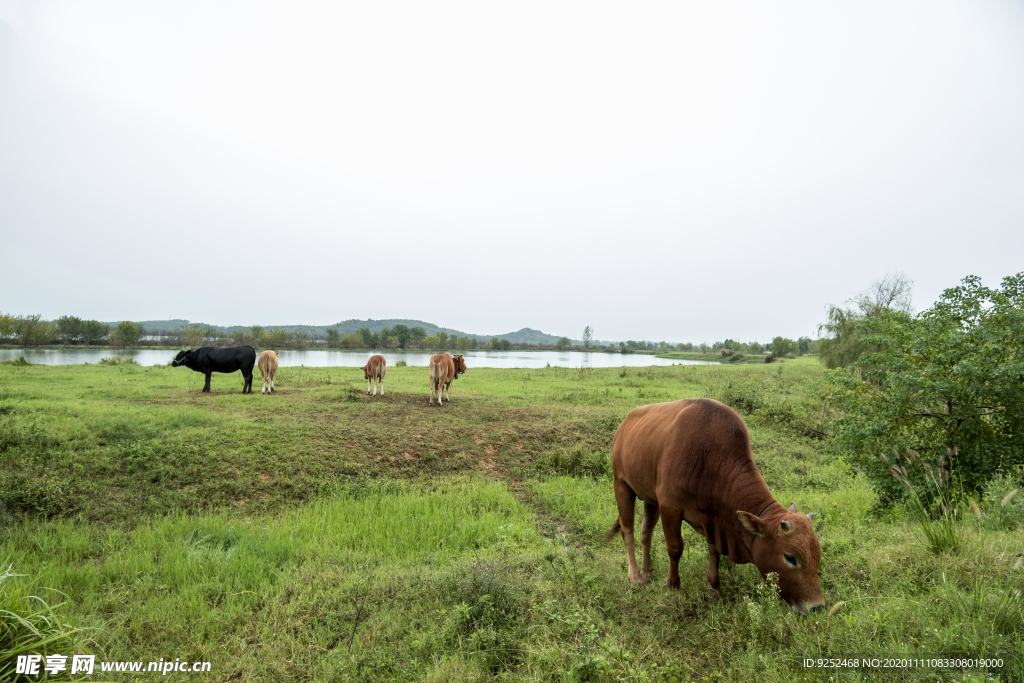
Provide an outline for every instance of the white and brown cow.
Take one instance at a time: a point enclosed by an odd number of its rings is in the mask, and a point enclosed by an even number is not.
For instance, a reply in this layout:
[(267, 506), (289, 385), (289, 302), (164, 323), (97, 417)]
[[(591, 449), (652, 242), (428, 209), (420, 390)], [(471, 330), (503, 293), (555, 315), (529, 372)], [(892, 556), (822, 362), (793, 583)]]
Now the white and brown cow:
[(429, 371), (431, 400), (429, 404), (433, 405), (433, 399), (436, 390), (439, 405), (443, 405), (443, 397), (450, 401), (450, 383), (460, 375), (468, 370), (462, 354), (453, 356), (447, 353), (433, 355), (430, 360)]
[(275, 352), (271, 350), (266, 350), (261, 353), (258, 361), (258, 365), (262, 378), (262, 388), (261, 393), (272, 393), (274, 390), (274, 379), (278, 366), (278, 360)]
[(368, 396), (372, 385), (374, 397), (376, 394), (377, 384), (379, 384), (382, 397), (384, 394), (384, 380), (386, 372), (386, 363), (385, 358), (381, 355), (373, 355), (368, 361), (367, 365), (361, 368), (364, 372), (364, 377), (368, 382)]

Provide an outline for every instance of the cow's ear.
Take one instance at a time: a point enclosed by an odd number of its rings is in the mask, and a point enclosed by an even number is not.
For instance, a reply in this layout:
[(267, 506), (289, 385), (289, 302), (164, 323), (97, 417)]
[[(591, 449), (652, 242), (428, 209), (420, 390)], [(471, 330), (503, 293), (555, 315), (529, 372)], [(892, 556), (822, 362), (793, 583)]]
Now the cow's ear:
[(794, 500), (789, 507), (789, 509), (788, 509), (790, 513), (796, 513), (798, 512), (797, 505)]
[(816, 513), (812, 512), (808, 512), (810, 513), (806, 513), (807, 518), (813, 522), (813, 520), (814, 518)]
[(737, 511), (737, 515), (742, 525), (748, 532), (756, 536), (765, 536), (765, 526), (763, 520), (756, 516), (746, 511)]

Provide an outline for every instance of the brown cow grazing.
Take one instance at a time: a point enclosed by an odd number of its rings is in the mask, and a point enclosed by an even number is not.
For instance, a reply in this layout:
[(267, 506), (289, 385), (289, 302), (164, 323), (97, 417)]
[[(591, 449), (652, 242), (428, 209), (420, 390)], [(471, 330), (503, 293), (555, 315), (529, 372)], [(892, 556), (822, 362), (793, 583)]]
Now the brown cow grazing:
[(361, 368), (364, 372), (364, 379), (368, 380), (368, 395), (370, 395), (370, 387), (373, 386), (373, 395), (376, 395), (377, 384), (379, 384), (382, 397), (384, 394), (384, 380), (386, 372), (386, 363), (385, 358), (381, 355), (374, 355), (368, 361), (367, 365)]
[[(798, 514), (795, 502), (787, 509), (775, 501), (753, 460), (748, 432), (741, 417), (727, 406), (711, 399), (694, 399), (637, 407), (627, 415), (614, 436), (612, 456), (614, 487), (619, 516), (606, 538), (621, 530), (628, 556), (630, 581), (645, 584), (651, 577), (650, 551), (654, 526), (661, 517), (670, 563), (667, 586), (679, 588), (678, 562), (683, 550), (680, 522), (685, 521), (707, 540), (710, 557), (706, 585), (717, 592), (719, 585), (719, 554), (726, 554), (734, 564), (754, 563), (763, 577), (777, 572), (781, 597), (799, 613), (822, 609), (824, 602), (818, 577), (821, 549), (812, 524), (813, 514)], [(642, 567), (637, 567), (634, 550), (634, 507), (637, 496), (644, 502), (641, 524)]]
[(271, 350), (264, 350), (261, 354), (258, 360), (258, 366), (261, 373), (263, 383), (261, 393), (272, 393), (274, 390), (274, 379), (278, 366), (278, 360), (275, 352)]
[(431, 399), (429, 404), (433, 405), (433, 399), (436, 390), (439, 405), (443, 405), (442, 396), (444, 395), (450, 403), (450, 383), (461, 374), (467, 372), (467, 366), (462, 355), (452, 356), (445, 353), (431, 356), (429, 367), (429, 374)]

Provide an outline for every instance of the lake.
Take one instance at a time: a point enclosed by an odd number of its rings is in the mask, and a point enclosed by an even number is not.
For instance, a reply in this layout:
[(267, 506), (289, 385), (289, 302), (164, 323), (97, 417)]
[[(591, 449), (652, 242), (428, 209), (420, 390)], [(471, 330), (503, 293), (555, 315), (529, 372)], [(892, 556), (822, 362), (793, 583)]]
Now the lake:
[[(563, 367), (633, 367), (714, 364), (704, 361), (662, 359), (646, 354), (622, 354), (546, 351), (468, 351), (464, 353), (468, 367), (517, 368), (542, 368), (547, 365)], [(362, 367), (372, 353), (382, 353), (390, 366), (403, 359), (410, 366), (427, 367), (431, 353), (420, 351), (389, 351), (293, 350), (278, 351), (279, 365), (283, 367), (302, 365), (312, 367)], [(46, 365), (63, 365), (89, 363), (98, 363), (100, 359), (117, 354), (114, 349), (0, 349), (0, 360), (15, 359), (23, 354), (29, 362)], [(176, 351), (164, 350), (138, 349), (131, 354), (139, 364), (146, 366), (167, 364), (174, 356)]]

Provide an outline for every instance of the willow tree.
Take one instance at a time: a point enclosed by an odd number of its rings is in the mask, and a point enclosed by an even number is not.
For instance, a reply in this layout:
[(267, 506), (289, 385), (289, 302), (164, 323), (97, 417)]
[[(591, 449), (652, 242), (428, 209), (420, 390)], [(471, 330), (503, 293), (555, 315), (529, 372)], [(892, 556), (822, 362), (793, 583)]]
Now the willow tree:
[(861, 326), (866, 321), (879, 315), (886, 310), (909, 314), (912, 309), (912, 282), (904, 273), (896, 271), (873, 283), (868, 289), (852, 299), (850, 307), (829, 306), (826, 321), (818, 327), (819, 336), (824, 335), (818, 342), (819, 359), (830, 369), (849, 366), (867, 352), (875, 350), (865, 345), (863, 338), (865, 333)]

